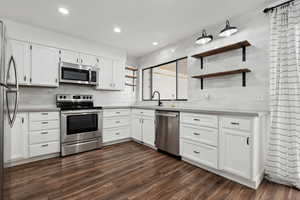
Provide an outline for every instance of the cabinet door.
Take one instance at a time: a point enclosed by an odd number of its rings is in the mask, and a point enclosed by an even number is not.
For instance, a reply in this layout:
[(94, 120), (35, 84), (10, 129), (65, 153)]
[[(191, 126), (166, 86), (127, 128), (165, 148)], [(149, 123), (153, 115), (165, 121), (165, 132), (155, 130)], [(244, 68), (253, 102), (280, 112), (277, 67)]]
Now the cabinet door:
[(80, 56), (80, 60), (83, 65), (96, 66), (97, 64), (97, 60), (98, 60), (96, 56), (86, 54), (82, 54), (81, 52)]
[[(11, 56), (15, 57), (14, 58), (17, 69), (18, 78), (19, 84), (23, 85), (27, 85), (29, 84), (30, 74), (30, 51), (29, 44), (27, 43), (14, 40), (9, 40), (8, 43), (8, 53), (9, 51), (7, 58), (7, 67)], [(8, 82), (10, 83), (14, 83), (14, 74), (13, 70), (10, 70), (10, 74), (8, 78)]]
[(154, 119), (152, 118), (145, 118), (143, 119), (142, 120), (142, 126), (143, 142), (154, 147), (155, 146), (154, 141), (155, 143), (155, 128)]
[(27, 113), (19, 113), (16, 118), (14, 125), (11, 129), (9, 126), (7, 120), (6, 121), (6, 129), (9, 131), (6, 131), (5, 138), (4, 149), (5, 147), (5, 161), (8, 162), (20, 160), (28, 158), (28, 117)]
[(109, 90), (113, 89), (113, 61), (109, 59), (105, 59), (104, 58), (100, 59), (100, 62), (98, 66), (99, 68), (99, 84), (97, 88), (100, 89), (104, 89)]
[(123, 90), (125, 87), (125, 64), (122, 62), (118, 60), (114, 60), (113, 63), (113, 88), (116, 90)]
[(252, 167), (251, 158), (251, 141), (249, 136), (243, 133), (240, 133), (236, 131), (224, 129), (221, 132), (221, 143), (222, 141), (221, 148), (221, 168), (226, 171), (234, 174), (248, 179), (251, 178), (251, 165)]
[(59, 50), (54, 48), (51, 48), (43, 46), (36, 45), (32, 45), (31, 54), (31, 64), (32, 62), (31, 71), (31, 84), (39, 86), (59, 87), (58, 86), (58, 76), (59, 54)]
[(60, 57), (62, 62), (74, 63), (75, 64), (79, 63), (79, 60), (80, 56), (78, 52), (63, 50), (61, 50), (60, 53)]
[(136, 116), (133, 116), (132, 119), (132, 126), (131, 130), (132, 132), (131, 134), (133, 139), (140, 141), (142, 141), (142, 129), (141, 118)]

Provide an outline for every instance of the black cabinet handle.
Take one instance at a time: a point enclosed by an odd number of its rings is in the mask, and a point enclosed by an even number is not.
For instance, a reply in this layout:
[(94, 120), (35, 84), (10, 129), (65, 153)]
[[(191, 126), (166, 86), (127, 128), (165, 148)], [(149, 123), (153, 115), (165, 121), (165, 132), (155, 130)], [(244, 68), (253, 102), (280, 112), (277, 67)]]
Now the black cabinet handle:
[(231, 122), (232, 125), (240, 125), (240, 123), (236, 122)]

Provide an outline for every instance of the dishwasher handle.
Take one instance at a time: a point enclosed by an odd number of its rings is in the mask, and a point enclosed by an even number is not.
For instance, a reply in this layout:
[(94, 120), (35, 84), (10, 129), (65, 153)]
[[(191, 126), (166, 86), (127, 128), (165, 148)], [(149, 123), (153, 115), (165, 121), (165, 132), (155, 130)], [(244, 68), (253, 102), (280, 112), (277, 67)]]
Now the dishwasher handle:
[(178, 114), (165, 114), (157, 113), (156, 116), (160, 116), (171, 117), (178, 117)]

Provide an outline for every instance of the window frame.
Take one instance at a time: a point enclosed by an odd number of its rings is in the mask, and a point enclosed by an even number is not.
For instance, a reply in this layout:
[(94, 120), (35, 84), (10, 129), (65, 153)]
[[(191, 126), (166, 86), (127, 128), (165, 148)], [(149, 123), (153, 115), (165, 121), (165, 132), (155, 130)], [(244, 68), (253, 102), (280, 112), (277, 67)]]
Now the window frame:
[[(176, 62), (176, 96), (175, 94), (176, 98), (174, 99), (161, 99), (161, 101), (171, 101), (175, 100), (176, 101), (188, 101), (188, 99), (178, 99), (178, 61), (189, 58), (186, 56), (178, 59), (177, 59), (164, 63), (150, 67), (149, 67), (142, 69), (142, 101), (157, 101), (157, 100), (152, 98), (153, 90), (153, 68), (155, 68), (172, 63)], [(149, 69), (151, 70), (150, 73), (150, 99), (144, 99), (144, 71)]]

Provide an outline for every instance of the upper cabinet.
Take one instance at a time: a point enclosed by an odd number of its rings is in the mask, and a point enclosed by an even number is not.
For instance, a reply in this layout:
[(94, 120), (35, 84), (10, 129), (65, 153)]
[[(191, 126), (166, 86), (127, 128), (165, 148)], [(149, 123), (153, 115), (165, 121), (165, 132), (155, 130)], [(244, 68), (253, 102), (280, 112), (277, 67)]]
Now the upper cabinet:
[(39, 86), (59, 87), (58, 86), (58, 78), (59, 54), (59, 50), (54, 48), (47, 47), (38, 45), (31, 45), (31, 84)]
[(80, 54), (77, 52), (65, 50), (60, 50), (60, 57), (62, 62), (73, 63), (77, 64), (78, 63), (80, 62)]
[(119, 60), (114, 60), (113, 63), (113, 76), (114, 88), (117, 90), (124, 90), (125, 86), (125, 63)]
[(97, 89), (108, 90), (123, 90), (125, 86), (125, 65), (122, 61), (109, 59), (107, 58), (101, 58), (98, 65), (99, 69), (99, 83), (97, 87)]
[[(7, 66), (8, 66), (11, 55), (14, 58), (17, 70), (18, 77), (18, 81), (20, 85), (27, 85), (29, 84), (31, 67), (30, 64), (30, 51), (29, 44), (27, 43), (14, 40), (8, 40), (8, 42), (7, 49), (9, 53), (7, 55)], [(13, 69), (11, 69), (8, 78), (8, 82), (11, 83), (15, 82)]]
[(95, 56), (87, 54), (80, 53), (80, 60), (81, 64), (86, 65), (93, 66), (97, 66), (99, 61), (99, 59)]
[(97, 66), (99, 61), (99, 60), (96, 56), (88, 54), (81, 53), (73, 51), (64, 50), (60, 50), (60, 55), (61, 61), (70, 63), (79, 64), (87, 65), (92, 66)]
[[(9, 60), (13, 57), (15, 61), (18, 76), (18, 80), (20, 85), (30, 85), (35, 86), (54, 87), (58, 87), (58, 72), (59, 54), (59, 50), (55, 48), (46, 47), (46, 46), (32, 44), (15, 40), (8, 40), (8, 44), (7, 46), (8, 50), (7, 67), (9, 64)], [(8, 77), (8, 82), (14, 83), (14, 71), (13, 66), (9, 66), (11, 67), (9, 76)]]
[[(59, 62), (64, 62), (99, 67), (99, 79), (97, 89), (106, 90), (113, 90), (117, 91), (124, 90), (125, 86), (125, 63), (124, 61), (98, 57), (90, 54), (81, 53), (74, 51), (55, 48), (43, 45), (29, 43), (10, 39), (7, 45), (7, 67), (12, 56), (14, 58), (17, 70), (19, 85), (29, 86), (50, 87), (59, 87)], [(8, 83), (15, 83), (14, 69), (13, 64), (8, 75)]]

